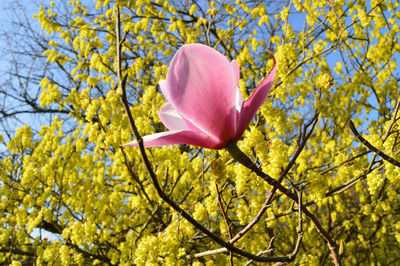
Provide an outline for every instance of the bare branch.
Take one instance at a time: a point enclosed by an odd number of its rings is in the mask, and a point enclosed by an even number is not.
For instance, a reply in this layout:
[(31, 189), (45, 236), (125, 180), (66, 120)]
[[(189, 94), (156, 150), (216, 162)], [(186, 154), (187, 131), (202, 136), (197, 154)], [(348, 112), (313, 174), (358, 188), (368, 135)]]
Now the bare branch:
[(374, 152), (385, 160), (394, 165), (398, 167), (400, 167), (400, 162), (387, 155), (386, 154), (375, 147), (360, 135), (356, 128), (351, 120), (350, 119), (348, 123), (350, 127), (350, 128), (353, 133), (360, 141), (363, 144), (368, 148)]

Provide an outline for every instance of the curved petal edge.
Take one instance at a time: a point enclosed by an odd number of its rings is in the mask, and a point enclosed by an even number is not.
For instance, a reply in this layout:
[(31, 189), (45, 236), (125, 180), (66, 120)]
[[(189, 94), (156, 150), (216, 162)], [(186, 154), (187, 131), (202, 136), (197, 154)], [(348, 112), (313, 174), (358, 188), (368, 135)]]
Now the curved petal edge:
[(237, 139), (238, 137), (239, 139), (253, 118), (256, 114), (258, 110), (263, 104), (266, 100), (273, 85), (276, 73), (276, 64), (277, 66), (276, 60), (273, 54), (269, 51), (268, 51), (271, 56), (273, 60), (273, 65), (272, 69), (268, 74), (261, 82), (257, 87), (252, 94), (243, 104), (240, 114), (239, 123), (236, 134)]
[[(188, 131), (182, 130), (177, 130), (173, 131), (170, 131), (153, 134), (142, 137), (143, 141), (144, 147), (153, 147), (165, 145), (182, 144), (186, 144), (198, 146), (206, 148), (215, 149), (220, 149), (226, 146), (226, 143), (222, 142), (215, 138), (204, 134), (199, 132)], [(125, 144), (125, 146), (139, 147), (136, 140), (129, 143)]]

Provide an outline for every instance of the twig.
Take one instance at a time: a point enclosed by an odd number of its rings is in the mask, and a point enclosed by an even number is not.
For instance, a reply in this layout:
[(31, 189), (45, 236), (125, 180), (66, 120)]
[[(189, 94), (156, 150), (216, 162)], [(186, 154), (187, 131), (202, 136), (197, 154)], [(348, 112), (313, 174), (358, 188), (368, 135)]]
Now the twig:
[(400, 162), (387, 155), (386, 154), (375, 147), (360, 135), (356, 128), (351, 120), (350, 119), (348, 123), (350, 127), (350, 128), (353, 133), (360, 141), (365, 146), (374, 152), (378, 155), (383, 159), (392, 164), (398, 167), (400, 167)]
[[(266, 250), (261, 251), (258, 253), (256, 254), (259, 255), (260, 255), (272, 252), (273, 250), (273, 243), (275, 239), (275, 236), (271, 237), (269, 245)], [(246, 262), (245, 266), (249, 266), (254, 261), (250, 260)]]
[[(272, 177), (265, 173), (254, 164), (249, 157), (240, 150), (235, 143), (228, 146), (227, 148), (230, 153), (235, 160), (240, 163), (254, 172), (260, 177), (264, 179), (267, 183), (276, 188), (288, 197), (298, 203), (298, 196), (283, 186), (276, 180), (272, 178)], [(328, 246), (331, 252), (334, 264), (337, 266), (341, 265), (340, 263), (340, 259), (338, 254), (337, 245), (335, 241), (325, 229), (321, 225), (315, 216), (311, 213), (308, 210), (304, 205), (303, 207), (303, 212), (306, 216), (310, 218), (316, 227), (318, 232), (325, 238), (328, 243)]]
[[(220, 249), (210, 250), (205, 252), (195, 253), (197, 254), (185, 255), (186, 259), (190, 259), (202, 257), (212, 255), (223, 253), (229, 251), (225, 248), (218, 248)], [(278, 214), (274, 214), (274, 215), (270, 217), (265, 219), (264, 221), (267, 223), (273, 220), (278, 219), (281, 217), (291, 214), (295, 211), (297, 210), (290, 209)], [(267, 248), (266, 250), (260, 252), (256, 254), (259, 255), (272, 251)], [(305, 206), (309, 206), (314, 204), (314, 202), (309, 202), (302, 205)], [(271, 240), (275, 238), (273, 237), (272, 237)], [(270, 207), (271, 205), (267, 206)]]
[[(218, 203), (220, 209), (226, 225), (227, 227), (228, 232), (230, 241), (229, 241), (231, 244), (232, 237), (231, 226), (230, 226), (228, 218), (223, 206), (221, 196), (221, 194), (218, 187), (217, 181), (215, 181), (215, 186), (217, 191), (217, 195)], [(231, 252), (229, 252), (230, 258), (230, 266), (233, 266), (233, 253)]]
[(378, 166), (373, 168), (373, 165), (376, 163), (382, 163), (382, 161), (375, 162), (372, 160), (369, 165), (367, 169), (361, 174), (357, 176), (352, 178), (339, 186), (325, 193), (326, 198), (327, 197), (339, 194), (343, 192), (351, 187), (356, 184), (358, 180), (365, 178), (369, 173), (376, 169), (380, 169), (383, 165), (382, 164)]
[(399, 99), (397, 101), (395, 109), (392, 117), (391, 122), (387, 131), (386, 132), (384, 137), (383, 138), (383, 144), (386, 141), (389, 136), (391, 132), (390, 132), (393, 126), (397, 119), (397, 115), (400, 107), (400, 96)]
[[(333, 189), (325, 194), (325, 196), (329, 196), (338, 194), (346, 190), (355, 184), (359, 180), (366, 177), (367, 175), (375, 169), (382, 167), (384, 165), (381, 165), (375, 168), (372, 168), (375, 163), (375, 158), (376, 160), (377, 153), (374, 153), (374, 154), (369, 164), (367, 169), (361, 174), (355, 177), (354, 177), (345, 183)], [(391, 121), (391, 122), (383, 138), (383, 143), (386, 141), (390, 134), (392, 128), (396, 120), (400, 105), (400, 98), (399, 98), (396, 105)]]
[(298, 206), (298, 219), (299, 227), (297, 232), (298, 236), (296, 244), (294, 249), (291, 255), (294, 257), (296, 256), (299, 250), (300, 246), (303, 236), (303, 228), (302, 209), (302, 205), (303, 207), (302, 200), (302, 195), (304, 188), (301, 184), (299, 189), (297, 189), (298, 199), (299, 197)]
[[(298, 220), (299, 226), (297, 232), (297, 240), (294, 248), (292, 252), (288, 256), (294, 259), (299, 251), (300, 245), (302, 241), (304, 233), (303, 232), (303, 228), (302, 209), (302, 205), (303, 207), (302, 200), (302, 196), (303, 186), (301, 185), (302, 186), (298, 189), (296, 189), (298, 197)], [(250, 260), (245, 264), (247, 265), (251, 264), (252, 260)]]
[[(357, 155), (347, 159), (336, 165), (328, 168), (319, 173), (321, 176), (342, 166), (353, 161), (358, 158), (368, 154), (372, 152), (370, 151), (364, 151), (366, 152), (361, 152), (361, 153)], [(320, 168), (322, 168), (321, 166)]]

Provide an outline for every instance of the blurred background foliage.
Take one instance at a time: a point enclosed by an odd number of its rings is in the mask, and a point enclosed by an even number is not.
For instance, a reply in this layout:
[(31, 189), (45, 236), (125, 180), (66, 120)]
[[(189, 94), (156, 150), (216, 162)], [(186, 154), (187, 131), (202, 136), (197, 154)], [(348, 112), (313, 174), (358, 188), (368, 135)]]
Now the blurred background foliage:
[[(115, 5), (121, 10), (123, 73), (127, 75), (127, 93), (135, 121), (142, 136), (165, 130), (156, 113), (165, 102), (157, 83), (165, 77), (171, 57), (183, 44), (199, 42), (215, 48), (231, 60), (236, 58), (241, 68), (240, 89), (246, 99), (273, 66), (267, 49), (274, 53), (278, 62), (278, 72), (271, 95), (237, 145), (268, 174), (277, 179), (298, 147), (303, 128), (319, 109), (319, 120), (303, 151), (282, 184), (290, 189), (299, 184), (305, 185), (303, 201), (336, 241), (343, 265), (396, 265), (400, 257), (400, 204), (398, 195), (400, 188), (400, 169), (376, 156), (359, 142), (346, 124), (351, 118), (362, 135), (376, 147), (396, 160), (400, 160), (399, 106), (399, 3), (395, 1), (296, 0), (282, 1), (124, 0), (72, 0), (68, 1), (43, 1), (41, 6), (30, 3), (37, 10), (33, 18), (27, 13), (24, 1), (10, 3), (12, 22), (2, 31), (4, 60), (9, 60), (0, 80), (0, 120), (2, 144), (0, 154), (0, 264), (25, 265), (134, 265), (223, 265), (229, 263), (229, 254), (222, 253), (194, 258), (189, 256), (220, 247), (193, 227), (159, 198), (141, 160), (139, 149), (121, 146), (134, 138), (121, 102), (117, 83)], [(233, 162), (225, 150), (216, 151), (185, 145), (146, 149), (164, 191), (199, 222), (225, 240), (229, 240), (228, 229), (218, 204), (222, 203), (231, 232), (235, 235), (256, 215), (272, 187), (242, 166)], [(263, 218), (235, 245), (255, 254), (264, 251), (274, 241), (269, 256), (278, 256), (290, 253), (296, 242), (297, 222), (296, 205), (278, 192)], [(327, 244), (309, 220), (304, 218), (304, 238), (294, 264), (326, 265), (332, 262)], [(233, 255), (234, 264), (245, 264), (246, 258)]]

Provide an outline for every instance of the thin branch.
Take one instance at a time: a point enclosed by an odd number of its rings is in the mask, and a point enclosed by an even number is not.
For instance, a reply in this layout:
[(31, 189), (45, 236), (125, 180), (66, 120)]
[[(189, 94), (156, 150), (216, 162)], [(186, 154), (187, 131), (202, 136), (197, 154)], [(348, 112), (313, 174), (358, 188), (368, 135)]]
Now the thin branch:
[[(338, 194), (346, 190), (355, 184), (359, 180), (366, 177), (369, 173), (376, 169), (381, 169), (379, 168), (384, 166), (381, 164), (377, 167), (376, 168), (372, 168), (375, 163), (375, 158), (376, 160), (377, 153), (374, 153), (374, 154), (369, 164), (367, 169), (361, 174), (351, 179), (345, 183), (325, 193), (325, 196), (330, 196)], [(385, 143), (391, 132), (391, 130), (393, 126), (396, 121), (396, 119), (400, 106), (400, 98), (399, 98), (396, 105), (391, 121), (391, 122), (383, 138), (383, 143)]]
[[(298, 189), (296, 189), (298, 197), (298, 220), (299, 226), (297, 232), (297, 240), (294, 248), (292, 252), (288, 256), (294, 259), (296, 256), (300, 248), (300, 245), (302, 241), (304, 233), (303, 230), (302, 208), (302, 206), (305, 206), (302, 203), (302, 198), (303, 186), (302, 186)], [(250, 260), (245, 264), (248, 265), (253, 261)]]
[(0, 253), (7, 253), (12, 252), (13, 254), (25, 256), (32, 257), (36, 254), (35, 253), (30, 251), (24, 251), (20, 249), (16, 248), (6, 248), (0, 247)]
[[(269, 253), (273, 251), (273, 245), (275, 238), (275, 236), (272, 236), (268, 247), (264, 250), (259, 252), (259, 253), (256, 254), (259, 255), (260, 255)], [(245, 266), (247, 266), (251, 264), (252, 264), (252, 262), (254, 261), (250, 260), (246, 262)], [(277, 262), (280, 263), (282, 262)], [(285, 262), (284, 264), (286, 264)]]
[[(228, 218), (226, 212), (225, 212), (221, 197), (221, 193), (219, 190), (217, 182), (215, 180), (215, 185), (217, 193), (218, 204), (227, 227), (228, 232), (230, 241), (229, 241), (231, 244), (232, 237), (231, 226), (230, 226)], [(229, 252), (230, 258), (230, 266), (233, 266), (233, 253), (231, 252)]]
[[(317, 110), (314, 116), (310, 123), (304, 126), (304, 134), (305, 136), (297, 150), (288, 164), (284, 170), (281, 174), (277, 182), (281, 183), (284, 178), (293, 166), (298, 157), (303, 149), (307, 141), (311, 135), (313, 131), (318, 120), (318, 112)], [(277, 187), (273, 187), (269, 195), (259, 212), (245, 228), (240, 232), (230, 241), (231, 243), (235, 242), (241, 238), (248, 231), (260, 220), (262, 216), (269, 206), (272, 199), (277, 190)], [(305, 135), (306, 130), (312, 123), (312, 127), (309, 132)]]
[(371, 161), (367, 169), (357, 176), (352, 178), (341, 185), (325, 193), (326, 198), (327, 197), (339, 194), (345, 191), (357, 183), (357, 181), (364, 178), (371, 172), (376, 169), (379, 169), (384, 166), (381, 164), (379, 166), (372, 168), (374, 164), (382, 162), (380, 161), (377, 162)]
[(360, 141), (365, 146), (374, 152), (378, 155), (383, 159), (392, 164), (398, 167), (400, 167), (400, 162), (387, 155), (386, 154), (375, 147), (359, 134), (352, 121), (350, 119), (348, 123), (350, 127), (350, 128), (353, 133)]
[[(250, 158), (239, 149), (235, 143), (234, 144), (228, 145), (227, 148), (230, 153), (235, 160), (240, 163), (254, 172), (260, 177), (264, 179), (267, 183), (276, 188), (288, 197), (298, 203), (298, 196), (282, 185), (276, 180), (264, 172), (255, 165)], [(336, 266), (341, 265), (336, 242), (330, 235), (322, 226), (314, 215), (303, 205), (303, 212), (306, 216), (310, 218), (316, 227), (318, 232), (324, 237), (327, 242), (332, 255), (333, 261)]]
[[(336, 165), (323, 170), (323, 171), (318, 174), (322, 175), (326, 175), (325, 174), (338, 168), (355, 160), (356, 159), (368, 154), (372, 152), (370, 151), (365, 151), (367, 152), (363, 152), (357, 155), (347, 159), (340, 163)], [(322, 167), (321, 165), (320, 168)]]

